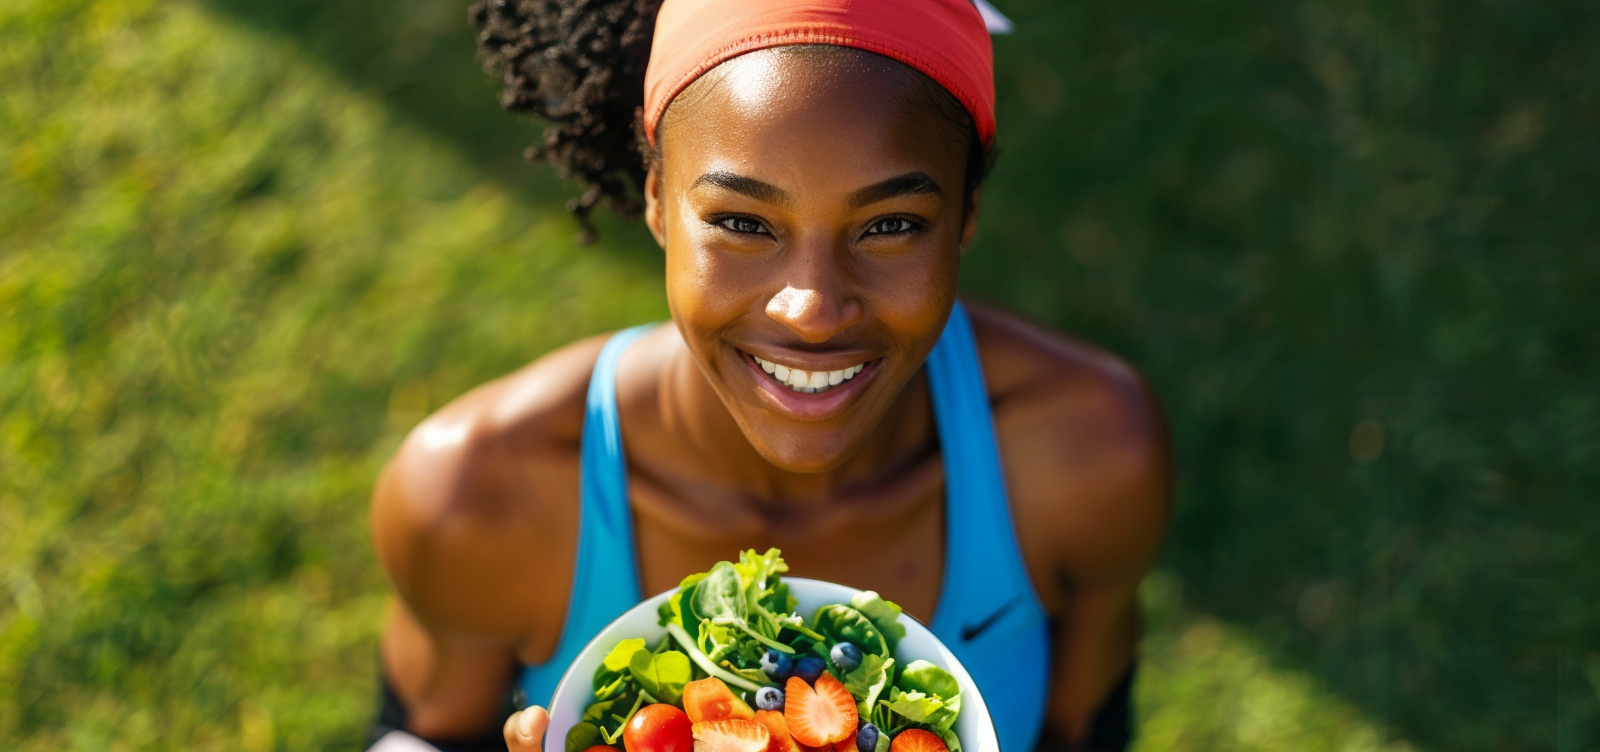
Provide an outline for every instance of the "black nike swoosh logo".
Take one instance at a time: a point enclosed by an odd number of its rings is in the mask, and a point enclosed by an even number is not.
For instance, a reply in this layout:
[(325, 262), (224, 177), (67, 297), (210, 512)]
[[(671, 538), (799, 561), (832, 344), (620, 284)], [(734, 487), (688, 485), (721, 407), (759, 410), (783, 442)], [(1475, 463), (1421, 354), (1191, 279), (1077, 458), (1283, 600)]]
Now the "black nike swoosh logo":
[(987, 617), (973, 625), (964, 626), (961, 631), (961, 639), (965, 642), (971, 642), (997, 622), (1019, 602), (1020, 596), (1012, 599)]

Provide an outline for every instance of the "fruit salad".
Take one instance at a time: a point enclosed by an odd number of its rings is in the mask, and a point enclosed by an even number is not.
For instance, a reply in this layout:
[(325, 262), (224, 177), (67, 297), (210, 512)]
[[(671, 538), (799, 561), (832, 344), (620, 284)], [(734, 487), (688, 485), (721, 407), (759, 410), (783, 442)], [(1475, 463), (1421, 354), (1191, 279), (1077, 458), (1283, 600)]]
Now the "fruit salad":
[(688, 576), (658, 611), (668, 636), (653, 646), (638, 638), (622, 640), (609, 652), (593, 676), (594, 698), (565, 740), (566, 752), (618, 752), (618, 742), (628, 752), (961, 752), (953, 727), (962, 707), (958, 683), (952, 674), (924, 660), (903, 664), (894, 657), (897, 643), (905, 636), (900, 607), (869, 591), (855, 594), (849, 602), (822, 606), (808, 619), (795, 612), (797, 603), (780, 577), (788, 569), (777, 548), (762, 554), (746, 550), (737, 562), (720, 562), (707, 572)]

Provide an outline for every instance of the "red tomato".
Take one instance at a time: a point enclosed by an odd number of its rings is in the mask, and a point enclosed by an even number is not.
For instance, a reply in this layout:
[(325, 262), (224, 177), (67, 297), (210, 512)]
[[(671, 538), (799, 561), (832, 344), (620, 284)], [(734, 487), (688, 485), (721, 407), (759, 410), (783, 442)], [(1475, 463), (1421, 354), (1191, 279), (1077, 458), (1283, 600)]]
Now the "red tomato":
[(667, 704), (651, 704), (639, 709), (624, 729), (623, 740), (627, 752), (693, 752), (694, 744), (691, 722), (686, 714), (675, 706)]

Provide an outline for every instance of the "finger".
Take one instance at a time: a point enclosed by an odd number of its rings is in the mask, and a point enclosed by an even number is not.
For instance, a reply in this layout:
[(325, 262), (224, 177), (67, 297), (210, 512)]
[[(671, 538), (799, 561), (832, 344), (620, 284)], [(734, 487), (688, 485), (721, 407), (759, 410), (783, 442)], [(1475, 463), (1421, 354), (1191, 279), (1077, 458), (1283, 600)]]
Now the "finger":
[(504, 737), (510, 752), (542, 752), (542, 740), (549, 721), (548, 713), (542, 707), (532, 706), (510, 716), (503, 727)]

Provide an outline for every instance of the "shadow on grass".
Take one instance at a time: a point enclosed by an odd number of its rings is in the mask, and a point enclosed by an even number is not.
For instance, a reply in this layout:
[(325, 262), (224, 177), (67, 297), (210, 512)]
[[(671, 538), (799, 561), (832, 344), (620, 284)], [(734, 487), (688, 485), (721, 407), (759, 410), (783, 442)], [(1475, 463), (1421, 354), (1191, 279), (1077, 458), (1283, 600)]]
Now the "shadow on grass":
[[(1589, 199), (1600, 186), (1596, 46), (1600, 30), (1593, 3), (1179, 3), (1160, 6), (1011, 0), (1020, 33), (996, 43), (1004, 157), (987, 190), (984, 228), (963, 272), (970, 294), (1003, 302), (1118, 351), (1146, 373), (1170, 410), (1179, 458), (1179, 507), (1165, 563), (1180, 577), (1184, 606), (1250, 629), (1275, 660), (1304, 669), (1356, 704), (1371, 721), (1429, 749), (1583, 750), (1599, 742), (1600, 655), (1593, 640), (1600, 575), (1587, 560), (1600, 523), (1589, 502), (1600, 483), (1600, 401), (1595, 397), (1600, 235)], [(476, 67), (464, 3), (453, 0), (209, 0), (209, 5), (250, 25), (285, 36), (536, 203), (565, 197), (556, 180), (517, 157), (538, 129), (497, 109), (494, 86)], [(655, 254), (642, 232), (637, 241), (606, 244)]]

